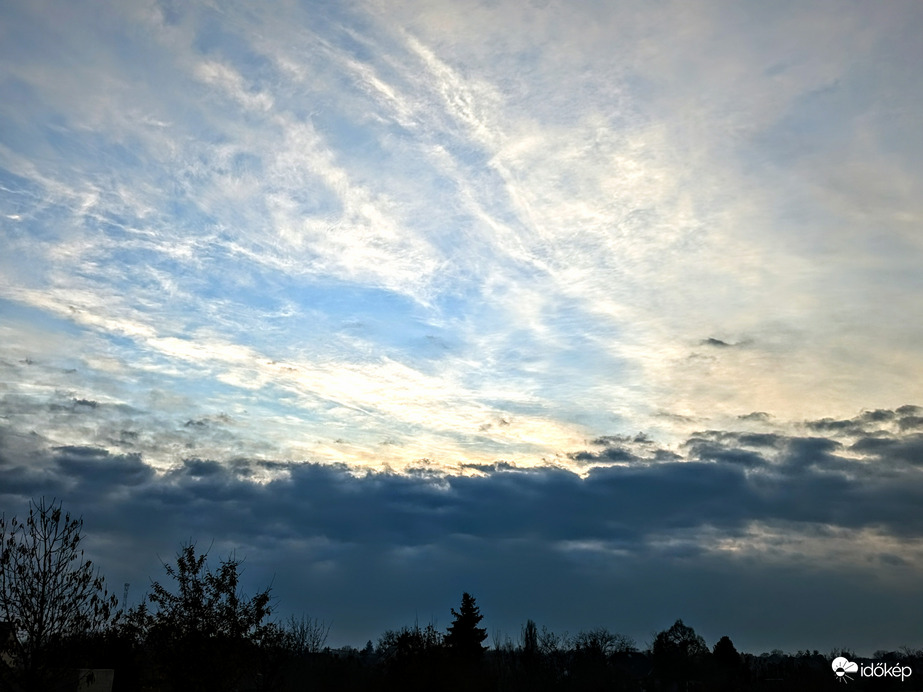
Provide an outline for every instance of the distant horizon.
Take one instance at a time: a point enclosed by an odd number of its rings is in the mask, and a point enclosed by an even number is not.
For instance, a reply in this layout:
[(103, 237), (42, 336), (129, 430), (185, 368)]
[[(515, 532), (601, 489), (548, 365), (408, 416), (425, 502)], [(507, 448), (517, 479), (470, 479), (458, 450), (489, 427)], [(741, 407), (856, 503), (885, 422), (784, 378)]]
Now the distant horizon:
[[(215, 569), (222, 560), (232, 556), (242, 560), (242, 571), (246, 585), (242, 593), (248, 597), (268, 587), (272, 589), (274, 607), (268, 621), (285, 625), (289, 618), (308, 618), (329, 628), (326, 648), (333, 650), (354, 649), (360, 652), (370, 640), (377, 648), (381, 636), (390, 630), (397, 631), (405, 627), (433, 625), (437, 631), (444, 633), (451, 620), (451, 608), (457, 608), (462, 592), (453, 600), (449, 598), (442, 612), (430, 607), (425, 618), (419, 608), (415, 609), (412, 617), (392, 617), (393, 622), (372, 635), (354, 634), (352, 639), (337, 638), (337, 617), (322, 605), (313, 611), (285, 608), (285, 596), (279, 593), (274, 584), (279, 574), (273, 573), (270, 580), (261, 582), (258, 577), (246, 576), (251, 560), (233, 548), (228, 553), (215, 553), (215, 540), (202, 541), (194, 539), (181, 539), (173, 554), (157, 556), (158, 570), (151, 574), (143, 590), (130, 581), (127, 602), (122, 599), (123, 588), (109, 580), (100, 562), (93, 560), (106, 580), (106, 589), (119, 597), (119, 609), (124, 611), (137, 607), (148, 594), (150, 584), (156, 581), (170, 589), (174, 584), (163, 569), (163, 563), (173, 564), (181, 547), (192, 542), (199, 554), (207, 553), (209, 568)], [(540, 632), (545, 628), (560, 636), (574, 637), (581, 632), (603, 627), (613, 633), (630, 636), (639, 652), (648, 652), (657, 633), (667, 629), (678, 620), (693, 628), (711, 650), (721, 637), (728, 636), (739, 652), (756, 656), (772, 655), (781, 652), (786, 655), (796, 655), (806, 650), (832, 659), (833, 652), (850, 651), (859, 659), (875, 659), (874, 653), (881, 651), (900, 653), (902, 649), (923, 650), (923, 638), (895, 645), (892, 637), (890, 646), (876, 646), (868, 641), (863, 648), (841, 641), (825, 647), (802, 645), (786, 648), (783, 642), (776, 642), (770, 647), (747, 648), (740, 642), (759, 641), (760, 635), (735, 636), (734, 632), (721, 630), (720, 634), (709, 636), (714, 627), (709, 627), (707, 635), (694, 623), (681, 615), (647, 629), (641, 634), (620, 628), (617, 623), (605, 622), (598, 618), (591, 623), (556, 629), (530, 616), (524, 616), (518, 626), (513, 628), (492, 627), (490, 612), (484, 609), (482, 601), (477, 593), (469, 591), (476, 598), (485, 620), (481, 624), (487, 628), (488, 638), (485, 642), (485, 650), (495, 650), (499, 635), (501, 645), (509, 642), (514, 646), (520, 646), (521, 630), (529, 619), (534, 620)], [(84, 527), (83, 544), (93, 546), (94, 540)], [(261, 575), (268, 574), (272, 565), (258, 565)], [(70, 511), (65, 501), (63, 510)], [(319, 617), (318, 612), (327, 614)]]
[(526, 618), (563, 632), (604, 625), (639, 640), (681, 618), (712, 644), (727, 633), (742, 650), (923, 647), (923, 128), (923, 4), (912, 0), (739, 3), (731, 0), (567, 3), (551, 0), (284, 2), (139, 0), (5, 3), (0, 14), (0, 511), (21, 514), (31, 498), (56, 496), (86, 519), (87, 549), (119, 594), (125, 581), (138, 596), (185, 540), (245, 556), (248, 590), (273, 582), (283, 610), (333, 621), (330, 641), (346, 643), (436, 615), (442, 623), (463, 590), (477, 596), (489, 626), (515, 637)]
[[(307, 614), (332, 623), (331, 642), (353, 646), (367, 634), (434, 619), (438, 625), (464, 590), (477, 596), (490, 625), (489, 634), (514, 637), (527, 619), (570, 634), (601, 625), (631, 636), (640, 644), (679, 617), (711, 641), (728, 634), (748, 652), (849, 649), (862, 652), (920, 646), (913, 563), (900, 553), (901, 543), (887, 536), (887, 521), (900, 531), (912, 531), (914, 463), (921, 439), (919, 429), (923, 407), (907, 406), (863, 413), (853, 419), (804, 421), (802, 435), (706, 431), (693, 435), (676, 453), (644, 435), (600, 437), (575, 457), (583, 472), (552, 464), (521, 468), (509, 463), (470, 466), (460, 476), (424, 463), (403, 471), (358, 471), (346, 465), (237, 459), (228, 464), (192, 458), (163, 474), (136, 455), (114, 455), (96, 447), (61, 447), (43, 451), (33, 436), (29, 457), (43, 475), (30, 477), (27, 467), (6, 469), (13, 486), (43, 488), (86, 517), (86, 544), (100, 566), (123, 566), (107, 576), (129, 584), (136, 600), (187, 540), (209, 551), (212, 564), (232, 554), (245, 558), (245, 580), (252, 591), (273, 583), (281, 614)], [(686, 516), (708, 516), (706, 531), (675, 527)], [(785, 527), (817, 523), (794, 547)], [(793, 582), (794, 570), (809, 552), (815, 557)], [(892, 431), (888, 437), (865, 430), (869, 424)], [(842, 515), (840, 528), (827, 522)]]

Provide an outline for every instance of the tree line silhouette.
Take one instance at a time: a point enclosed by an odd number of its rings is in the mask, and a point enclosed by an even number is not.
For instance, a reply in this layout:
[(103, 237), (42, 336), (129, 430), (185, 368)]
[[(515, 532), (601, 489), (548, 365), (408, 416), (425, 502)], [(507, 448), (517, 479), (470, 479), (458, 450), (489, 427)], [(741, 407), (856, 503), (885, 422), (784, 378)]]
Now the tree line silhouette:
[[(741, 654), (727, 635), (712, 646), (681, 620), (657, 634), (643, 651), (632, 638), (600, 626), (568, 636), (526, 620), (517, 642), (495, 638), (492, 646), (486, 646), (487, 632), (475, 597), (465, 592), (446, 632), (419, 623), (384, 632), (375, 644), (370, 640), (363, 649), (326, 647), (330, 625), (308, 616), (273, 622), (271, 587), (247, 597), (239, 588), (241, 560), (232, 555), (212, 568), (193, 542), (181, 546), (173, 563), (164, 563), (166, 580), (152, 582), (150, 593), (133, 609), (117, 609), (117, 599), (106, 590), (105, 581), (80, 548), (83, 520), (62, 512), (61, 502), (31, 502), (26, 520), (0, 518), (0, 689), (16, 692), (77, 690), (79, 671), (114, 669), (112, 689), (169, 692), (184, 690), (491, 690), (515, 692), (521, 690), (823, 690), (842, 682), (830, 668), (836, 655), (862, 662), (851, 651)], [(923, 650), (904, 649), (899, 652), (875, 652), (875, 661), (902, 662), (923, 676)], [(906, 689), (899, 680), (855, 680), (852, 689)]]

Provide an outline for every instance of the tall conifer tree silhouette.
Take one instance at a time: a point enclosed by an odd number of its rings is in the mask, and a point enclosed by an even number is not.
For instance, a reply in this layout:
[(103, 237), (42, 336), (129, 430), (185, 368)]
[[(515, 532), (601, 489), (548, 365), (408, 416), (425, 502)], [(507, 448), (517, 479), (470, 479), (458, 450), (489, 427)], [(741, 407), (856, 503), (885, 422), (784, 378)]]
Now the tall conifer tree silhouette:
[(460, 610), (450, 609), (455, 620), (447, 629), (447, 635), (444, 641), (453, 651), (464, 657), (476, 657), (483, 653), (484, 648), (480, 645), (487, 637), (486, 628), (479, 628), (478, 624), (483, 618), (473, 596), (466, 592), (462, 596)]

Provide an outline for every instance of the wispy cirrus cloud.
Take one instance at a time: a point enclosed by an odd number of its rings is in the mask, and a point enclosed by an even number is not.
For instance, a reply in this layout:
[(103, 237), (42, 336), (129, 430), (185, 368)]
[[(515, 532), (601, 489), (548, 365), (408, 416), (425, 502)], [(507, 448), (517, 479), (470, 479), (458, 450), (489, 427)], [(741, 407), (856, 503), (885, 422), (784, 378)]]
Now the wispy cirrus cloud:
[[(98, 328), (127, 321), (112, 314), (113, 293), (142, 308), (148, 327), (165, 339), (215, 329), (263, 360), (291, 357), (292, 349), (258, 343), (271, 314), (321, 322), (339, 352), (328, 372), (332, 378), (344, 361), (360, 369), (370, 348), (411, 369), (446, 373), (445, 385), (502, 376), (542, 398), (555, 417), (603, 424), (579, 397), (612, 402), (609, 414), (639, 427), (662, 424), (655, 414), (668, 409), (686, 417), (699, 408), (727, 418), (755, 409), (805, 416), (881, 403), (914, 377), (914, 335), (897, 336), (889, 312), (870, 308), (880, 301), (899, 311), (912, 310), (915, 292), (900, 289), (883, 296), (870, 255), (840, 251), (841, 263), (822, 262), (830, 244), (786, 245), (794, 205), (810, 205), (811, 188), (795, 191), (781, 207), (765, 193), (781, 171), (811, 163), (852, 175), (910, 163), (874, 150), (868, 135), (896, 117), (893, 112), (864, 112), (853, 96), (870, 85), (838, 38), (855, 35), (864, 54), (890, 60), (881, 43), (898, 19), (885, 15), (865, 24), (860, 13), (830, 25), (815, 7), (800, 16), (673, 8), (664, 25), (618, 7), (602, 22), (597, 12), (482, 7), (465, 17), (431, 10), (391, 15), (372, 5), (310, 16), (297, 7), (270, 16), (239, 5), (224, 10), (128, 6), (99, 27), (78, 16), (75, 29), (102, 39), (92, 47), (69, 35), (58, 48), (106, 79), (89, 81), (79, 102), (57, 87), (74, 76), (33, 51), (10, 53), (7, 61), (31, 95), (6, 117), (27, 134), (32, 123), (57, 116), (56, 139), (33, 133), (4, 148), (7, 170), (19, 181), (8, 190), (11, 249), (41, 271), (28, 279), (10, 265), (10, 298), (24, 285), (89, 306)], [(346, 337), (339, 324), (363, 324), (369, 294), (380, 291), (394, 327), (367, 340)], [(435, 354), (399, 338), (417, 324), (454, 337), (453, 359), (436, 366)], [(816, 125), (842, 101), (843, 132), (866, 132), (851, 149), (856, 164), (843, 169), (834, 134)], [(838, 221), (828, 211), (842, 185), (822, 175), (811, 185), (828, 200), (816, 208), (814, 237)], [(893, 233), (866, 236), (880, 262), (893, 271), (905, 236), (895, 225)], [(134, 22), (151, 30), (135, 49), (145, 64), (129, 59), (111, 41)], [(817, 156), (792, 161), (791, 149), (766, 149), (779, 136), (818, 142)], [(704, 337), (749, 345), (739, 353), (706, 355), (695, 352)], [(883, 210), (881, 192), (868, 187), (869, 212), (836, 212), (859, 222)], [(852, 329), (866, 316), (891, 335), (888, 345)], [(18, 19), (26, 35), (42, 36), (41, 11), (22, 11)], [(824, 27), (827, 49), (807, 43), (803, 26)], [(901, 203), (890, 224), (914, 219), (912, 209)], [(347, 300), (327, 300), (346, 285), (359, 288)], [(816, 403), (798, 394), (807, 388), (826, 392)], [(532, 33), (505, 31), (513, 16)], [(277, 318), (272, 333), (300, 333)], [(913, 190), (905, 184), (893, 192), (909, 202)]]

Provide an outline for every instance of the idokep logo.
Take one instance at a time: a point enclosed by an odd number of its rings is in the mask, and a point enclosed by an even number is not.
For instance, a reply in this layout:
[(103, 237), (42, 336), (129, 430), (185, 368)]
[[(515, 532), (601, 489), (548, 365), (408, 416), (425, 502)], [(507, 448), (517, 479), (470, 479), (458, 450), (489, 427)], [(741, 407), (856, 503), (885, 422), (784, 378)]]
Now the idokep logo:
[(845, 657), (836, 657), (832, 663), (832, 667), (838, 679), (838, 682), (847, 682), (853, 679), (848, 673), (854, 673), (858, 672), (858, 663), (848, 661)]
[(889, 678), (894, 679), (899, 678), (903, 681), (912, 674), (911, 667), (897, 663), (893, 664), (878, 662), (859, 665), (843, 657), (836, 657), (832, 663), (832, 669), (837, 677), (837, 681), (846, 683), (854, 678), (850, 674), (858, 673), (861, 678)]

